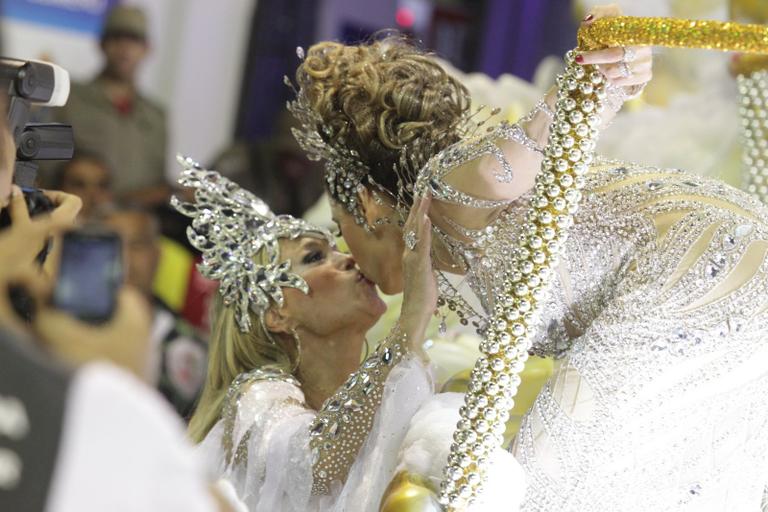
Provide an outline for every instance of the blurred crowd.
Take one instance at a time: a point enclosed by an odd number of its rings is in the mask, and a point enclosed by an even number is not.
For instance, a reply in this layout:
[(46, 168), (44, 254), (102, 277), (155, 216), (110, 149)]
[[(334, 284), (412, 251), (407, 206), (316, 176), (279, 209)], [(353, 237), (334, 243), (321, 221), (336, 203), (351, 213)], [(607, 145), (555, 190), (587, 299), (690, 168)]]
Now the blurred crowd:
[[(239, 510), (230, 488), (207, 477), (193, 456), (182, 430), (201, 392), (207, 371), (208, 310), (217, 285), (197, 272), (200, 255), (187, 241), (187, 220), (169, 206), (171, 195), (190, 196), (168, 180), (166, 164), (168, 129), (164, 107), (145, 96), (136, 79), (151, 49), (146, 14), (138, 7), (118, 4), (106, 15), (99, 42), (104, 64), (100, 72), (86, 83), (73, 83), (65, 107), (36, 109), (32, 114), (36, 122), (56, 122), (74, 126), (74, 155), (69, 161), (42, 162), (37, 178), (39, 187), (49, 190), (55, 208), (51, 215), (30, 218), (20, 189), (11, 187), (14, 151), (6, 125), (1, 128), (0, 208), (8, 208), (12, 226), (0, 230), (0, 377), (0, 510), (96, 511), (119, 496), (126, 510)], [(114, 315), (105, 323), (91, 326), (49, 306), (53, 284), (35, 268), (35, 256), (51, 233), (58, 234), (74, 226), (117, 233), (122, 245), (124, 287), (118, 291)], [(304, 156), (291, 135), (292, 118), (283, 115), (272, 138), (264, 142), (236, 141), (209, 164), (264, 199), (276, 213), (301, 215), (318, 201), (322, 193), (321, 173)], [(31, 322), (24, 322), (7, 291), (12, 289), (24, 289), (32, 309)], [(55, 253), (45, 264), (55, 276)], [(131, 481), (130, 493), (122, 484)]]
[[(196, 272), (200, 254), (188, 243), (186, 232), (187, 221), (168, 205), (172, 193), (184, 196), (185, 192), (168, 182), (166, 165), (168, 125), (164, 108), (144, 94), (137, 84), (137, 77), (151, 49), (146, 14), (137, 6), (117, 5), (105, 19), (100, 42), (104, 65), (100, 72), (87, 83), (73, 83), (69, 99), (65, 107), (46, 109), (36, 114), (38, 119), (68, 124), (74, 126), (75, 150), (72, 160), (42, 166), (39, 178), (41, 186), (78, 196), (83, 203), (77, 221), (83, 225), (106, 227), (118, 233), (123, 241), (126, 282), (138, 289), (152, 305), (151, 352), (147, 360), (145, 377), (166, 397), (182, 418), (187, 419), (202, 387), (206, 369), (206, 344), (209, 303), (216, 285)], [(287, 111), (279, 117), (272, 137), (264, 141), (235, 141), (211, 162), (204, 162), (265, 200), (275, 213), (300, 217), (320, 199), (322, 192), (321, 174), (314, 163), (306, 158), (291, 133), (294, 121)]]

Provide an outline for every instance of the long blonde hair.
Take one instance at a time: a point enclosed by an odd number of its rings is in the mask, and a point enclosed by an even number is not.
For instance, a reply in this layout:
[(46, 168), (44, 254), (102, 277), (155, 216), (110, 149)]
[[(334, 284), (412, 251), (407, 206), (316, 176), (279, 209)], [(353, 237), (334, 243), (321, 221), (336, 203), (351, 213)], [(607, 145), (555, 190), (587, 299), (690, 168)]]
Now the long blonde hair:
[(242, 373), (259, 368), (270, 367), (291, 373), (294, 365), (291, 356), (282, 344), (267, 331), (262, 318), (251, 310), (251, 328), (250, 332), (242, 332), (235, 321), (235, 309), (225, 305), (221, 297), (217, 292), (212, 309), (212, 325), (210, 342), (208, 367), (205, 385), (196, 409), (189, 423), (188, 434), (196, 444), (202, 441), (221, 416), (229, 387), (235, 378)]

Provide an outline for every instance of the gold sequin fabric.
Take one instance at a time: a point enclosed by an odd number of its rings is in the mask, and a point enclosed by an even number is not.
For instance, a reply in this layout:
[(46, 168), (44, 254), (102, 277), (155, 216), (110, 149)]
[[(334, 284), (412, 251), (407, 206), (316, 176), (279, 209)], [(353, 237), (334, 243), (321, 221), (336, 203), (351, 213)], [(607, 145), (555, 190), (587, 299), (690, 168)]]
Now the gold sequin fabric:
[(620, 16), (622, 17), (602, 18), (579, 29), (578, 38), (579, 48), (583, 50), (593, 50), (607, 47), (626, 46), (661, 46), (675, 48), (694, 48), (751, 53), (768, 53), (768, 27), (763, 25), (734, 23), (709, 20), (690, 20), (670, 18), (638, 17)]

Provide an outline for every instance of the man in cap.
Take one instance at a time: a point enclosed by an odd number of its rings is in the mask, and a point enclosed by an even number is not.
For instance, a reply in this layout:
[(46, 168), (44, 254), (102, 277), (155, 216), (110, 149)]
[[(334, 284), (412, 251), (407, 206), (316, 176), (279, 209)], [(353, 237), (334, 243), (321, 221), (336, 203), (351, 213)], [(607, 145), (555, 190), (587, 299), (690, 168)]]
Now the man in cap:
[(138, 71), (149, 50), (147, 38), (147, 22), (144, 12), (134, 6), (117, 5), (108, 13), (102, 30), (101, 47), (105, 62), (102, 72), (90, 83), (73, 85), (68, 104), (56, 113), (57, 121), (73, 124), (76, 146), (80, 149), (102, 156), (113, 171), (112, 185), (115, 195), (120, 199), (149, 206), (164, 204), (168, 200), (171, 190), (165, 178), (166, 136), (166, 117), (162, 108), (142, 95), (136, 85)]

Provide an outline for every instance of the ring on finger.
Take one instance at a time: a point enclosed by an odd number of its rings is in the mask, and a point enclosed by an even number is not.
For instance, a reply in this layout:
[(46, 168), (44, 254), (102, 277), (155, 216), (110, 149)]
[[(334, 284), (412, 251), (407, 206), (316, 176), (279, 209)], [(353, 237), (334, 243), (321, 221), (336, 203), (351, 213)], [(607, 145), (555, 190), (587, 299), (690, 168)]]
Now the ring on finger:
[(410, 251), (414, 251), (418, 243), (418, 238), (415, 231), (411, 230), (404, 235), (404, 241), (406, 246)]
[(619, 75), (622, 78), (626, 78), (630, 77), (632, 73), (631, 72), (629, 65), (625, 62), (618, 63)]
[(622, 62), (627, 63), (632, 62), (636, 60), (637, 56), (636, 50), (632, 47), (623, 47), (623, 53)]

